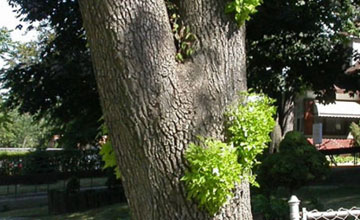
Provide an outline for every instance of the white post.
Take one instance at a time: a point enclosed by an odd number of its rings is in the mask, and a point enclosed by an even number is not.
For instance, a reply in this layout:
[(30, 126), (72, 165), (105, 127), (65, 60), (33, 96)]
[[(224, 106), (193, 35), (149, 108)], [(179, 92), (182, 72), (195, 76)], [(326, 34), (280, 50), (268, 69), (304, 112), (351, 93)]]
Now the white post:
[(288, 202), (290, 209), (290, 220), (300, 220), (300, 216), (299, 209), (300, 200), (294, 195), (293, 194)]
[(302, 220), (307, 220), (307, 211), (305, 207), (303, 207), (302, 210)]

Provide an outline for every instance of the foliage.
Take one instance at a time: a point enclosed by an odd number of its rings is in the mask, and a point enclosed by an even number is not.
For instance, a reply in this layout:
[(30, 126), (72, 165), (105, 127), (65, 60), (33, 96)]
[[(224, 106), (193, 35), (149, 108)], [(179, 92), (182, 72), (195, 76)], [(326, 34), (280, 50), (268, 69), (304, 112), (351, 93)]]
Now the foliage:
[(358, 156), (360, 155), (356, 154), (351, 156), (349, 155), (338, 155), (334, 156), (335, 163), (336, 162), (339, 166), (339, 164), (350, 163), (355, 165), (355, 164), (359, 163), (358, 158), (355, 157), (360, 157)]
[(272, 196), (269, 198), (261, 194), (258, 194), (252, 197), (252, 205), (254, 214), (261, 213), (264, 219), (265, 220), (287, 220), (289, 217), (289, 208), (286, 200), (282, 199)]
[(118, 180), (121, 176), (119, 168), (117, 165), (116, 153), (115, 152), (113, 148), (110, 140), (107, 140), (101, 147), (101, 149), (99, 153), (101, 156), (104, 163), (103, 169), (109, 168), (113, 168), (116, 177)]
[(262, 190), (269, 194), (278, 187), (282, 186), (292, 191), (315, 181), (325, 179), (328, 175), (330, 170), (329, 168), (329, 164), (324, 155), (315, 149), (315, 147), (306, 142), (305, 138), (301, 133), (293, 131), (287, 133), (284, 139), (280, 144), (280, 152), (268, 155), (262, 162), (258, 171), (258, 180)]
[(114, 173), (114, 169), (112, 166), (111, 168), (107, 168), (105, 171), (107, 176), (106, 182), (105, 183), (109, 190), (110, 189), (115, 189), (121, 186), (122, 182), (121, 181), (120, 171), (118, 176), (116, 171), (116, 169)]
[(240, 177), (242, 169), (240, 164), (237, 161), (236, 149), (232, 145), (228, 145), (220, 141), (208, 139), (204, 141), (203, 146), (199, 146), (191, 143), (185, 154), (185, 158), (189, 163), (189, 168), (181, 180), (185, 182), (188, 194), (187, 193), (188, 199), (195, 198), (198, 202), (199, 206), (204, 208), (212, 215), (216, 213), (219, 209), (222, 206), (233, 196), (232, 191), (236, 184), (240, 183)]
[[(59, 142), (66, 146), (74, 147), (78, 144), (85, 144), (93, 142), (97, 133), (97, 129), (101, 123), (97, 119), (102, 116), (88, 45), (87, 47), (78, 1), (51, 1), (35, 0), (30, 3), (22, 0), (8, 0), (10, 6), (20, 6), (16, 10), (22, 20), (30, 22), (40, 22), (39, 29), (41, 33), (40, 39), (36, 42), (31, 42), (18, 46), (11, 52), (8, 60), (9, 66), (4, 72), (1, 80), (4, 89), (9, 89), (7, 105), (13, 108), (19, 108), (20, 113), (28, 113), (39, 118), (47, 117), (58, 129), (54, 132), (62, 135)], [(193, 47), (196, 37), (187, 26), (182, 23), (175, 1), (169, 0), (167, 4), (173, 33), (177, 50), (176, 58), (178, 62), (183, 62), (194, 53)], [(241, 1), (235, 0), (233, 3), (237, 20), (253, 10), (251, 5), (259, 0), (246, 0), (241, 11), (237, 11)], [(31, 24), (28, 28), (34, 28)]]
[(4, 54), (10, 50), (12, 43), (10, 35), (10, 31), (6, 28), (5, 27), (1, 27), (0, 30), (0, 58), (4, 58)]
[[(18, 14), (22, 16), (22, 20), (33, 22), (40, 22), (41, 37), (36, 41), (37, 46), (32, 51), (27, 51), (30, 47), (19, 47), (9, 55), (18, 60), (7, 67), (3, 72), (1, 80), (3, 88), (9, 89), (6, 105), (12, 108), (19, 108), (20, 113), (28, 113), (39, 118), (49, 117), (57, 128), (55, 132), (62, 135), (60, 142), (67, 146), (74, 147), (79, 144), (93, 143), (101, 122), (97, 121), (102, 115), (89, 51), (85, 37), (77, 1), (56, 1), (48, 2), (40, 0), (30, 2), (19, 0), (9, 0), (9, 4), (13, 6), (20, 6), (17, 10)], [(18, 50), (22, 54), (19, 58)]]
[(235, 19), (238, 25), (240, 26), (244, 24), (244, 22), (250, 20), (250, 15), (251, 15), (257, 12), (256, 7), (260, 5), (262, 2), (262, 0), (232, 0), (234, 1), (228, 3), (225, 10), (226, 13), (230, 13), (235, 14)]
[(77, 150), (63, 150), (53, 151), (37, 150), (32, 152), (24, 152), (4, 153), (0, 154), (0, 158), (2, 163), (0, 167), (0, 176), (14, 176), (44, 174), (53, 174), (57, 176), (57, 178), (62, 178), (62, 174), (73, 174), (102, 172), (102, 168), (103, 164), (97, 150), (87, 150), (83, 151)]
[(66, 192), (68, 193), (72, 193), (70, 194), (76, 193), (80, 191), (80, 182), (79, 178), (78, 178), (74, 176), (72, 176), (68, 181), (66, 187)]
[[(0, 122), (0, 147), (6, 148), (8, 147), (19, 148), (30, 147), (28, 148), (42, 147), (46, 146), (51, 137), (52, 133), (51, 134), (52, 127), (48, 125), (44, 119), (36, 121), (32, 116), (28, 114), (24, 114), (20, 115), (16, 109), (9, 111), (5, 109), (0, 109), (0, 120), (3, 122)], [(1, 120), (2, 117), (5, 120)]]
[(256, 184), (255, 180), (255, 176), (251, 175), (251, 170), (258, 162), (256, 158), (267, 147), (267, 143), (271, 141), (269, 134), (275, 125), (275, 122), (273, 118), (276, 108), (272, 105), (274, 101), (265, 95), (264, 94), (248, 93), (241, 93), (242, 99), (238, 105), (229, 109), (226, 115), (228, 119), (227, 129), (229, 141), (231, 143), (237, 148), (238, 160), (242, 166), (243, 172), (242, 174), (248, 176), (249, 181), (253, 184)]
[(52, 127), (48, 125), (44, 119), (36, 121), (31, 115), (27, 114), (19, 114), (17, 109), (10, 110), (6, 108), (4, 101), (0, 98), (0, 147), (6, 148), (7, 147), (12, 147), (16, 148), (27, 147), (33, 148), (34, 147), (39, 147), (47, 144), (50, 139)]
[(26, 175), (27, 174), (46, 174), (55, 172), (55, 165), (52, 161), (52, 159), (49, 155), (45, 150), (37, 150), (33, 152), (29, 154), (28, 153), (26, 160), (24, 160), (24, 163), (22, 169), (22, 173)]
[(30, 153), (30, 151), (0, 151), (0, 160), (5, 159), (3, 158), (8, 158), (10, 156), (14, 156), (16, 157), (25, 155)]
[(232, 189), (244, 179), (250, 181), (253, 185), (257, 185), (255, 178), (251, 170), (257, 162), (256, 156), (262, 153), (267, 144), (270, 140), (269, 133), (275, 124), (273, 117), (276, 108), (270, 105), (274, 102), (263, 94), (247, 93), (241, 93), (242, 98), (237, 106), (230, 108), (225, 114), (228, 120), (226, 129), (228, 138), (226, 143), (218, 140), (210, 139), (203, 140), (201, 145), (190, 144), (185, 154), (185, 158), (189, 163), (189, 168), (182, 179), (186, 183), (189, 199), (193, 198), (198, 202), (200, 207), (204, 207), (210, 214), (215, 214), (232, 196)]
[[(319, 99), (326, 102), (331, 102), (335, 97), (334, 85), (354, 91), (358, 88), (358, 78), (355, 74), (350, 76), (344, 74), (344, 67), (348, 66), (351, 55), (347, 42), (350, 37), (348, 23), (354, 24), (359, 17), (360, 10), (356, 9), (360, 4), (358, 0), (352, 1), (331, 0), (311, 1), (296, 0), (290, 1), (267, 0), (258, 7), (258, 11), (247, 24), (246, 44), (248, 59), (247, 71), (248, 87), (262, 92), (275, 99), (279, 118), (279, 122), (283, 130), (286, 125), (285, 116), (289, 113), (283, 104), (294, 100), (295, 95), (309, 89), (314, 91)], [(360, 32), (359, 26), (356, 31)]]
[(309, 145), (309, 143), (301, 132), (293, 131), (291, 131), (286, 134), (285, 138), (281, 141), (280, 146), (280, 151), (282, 151), (295, 150), (293, 149), (299, 146)]
[(196, 40), (196, 36), (191, 32), (189, 27), (185, 25), (184, 24), (181, 19), (181, 17), (179, 13), (179, 7), (172, 0), (168, 0), (166, 3), (167, 9), (168, 9), (169, 19), (174, 37), (175, 43), (177, 50), (176, 56), (175, 57), (177, 61), (182, 63), (194, 53), (194, 50), (193, 45)]
[(360, 146), (360, 126), (357, 124), (353, 122), (350, 125), (350, 131), (352, 135), (358, 146)]

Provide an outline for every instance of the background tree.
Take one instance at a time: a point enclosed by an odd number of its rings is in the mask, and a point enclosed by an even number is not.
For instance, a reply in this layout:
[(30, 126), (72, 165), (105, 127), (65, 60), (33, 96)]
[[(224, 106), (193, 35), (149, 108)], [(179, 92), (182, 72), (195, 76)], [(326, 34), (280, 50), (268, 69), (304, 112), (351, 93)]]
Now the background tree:
[[(247, 40), (249, 58), (248, 68), (249, 86), (257, 91), (263, 91), (277, 100), (280, 129), (281, 136), (288, 130), (292, 129), (292, 113), (294, 95), (309, 88), (315, 91), (322, 100), (331, 101), (334, 97), (334, 82), (343, 87), (354, 90), (358, 88), (357, 78), (354, 74), (349, 81), (342, 80), (343, 65), (349, 57), (342, 44), (349, 34), (357, 35), (359, 24), (357, 20), (359, 11), (354, 7), (359, 4), (358, 0), (345, 1), (331, 0), (324, 0), (312, 2), (297, 0), (280, 2), (269, 0), (260, 7), (260, 11), (248, 25)], [(26, 68), (27, 75), (33, 75), (42, 79), (42, 85), (50, 85), (45, 88), (55, 88), (43, 90), (41, 86), (22, 76), (25, 68), (14, 68), (17, 77), (3, 79), (17, 89), (11, 90), (8, 103), (12, 106), (16, 106), (22, 102), (21, 109), (36, 114), (48, 112), (56, 118), (66, 139), (73, 143), (91, 141), (95, 135), (101, 113), (95, 89), (95, 79), (92, 77), (89, 52), (86, 46), (79, 9), (76, 1), (53, 1), (35, 0), (31, 2), (20, 0), (9, 0), (10, 4), (20, 6), (18, 13), (24, 15), (23, 19), (27, 21), (39, 21), (49, 18), (47, 22), (54, 32), (51, 42), (44, 42), (40, 61), (44, 64)], [(183, 32), (178, 31), (175, 38), (184, 37)], [(48, 41), (45, 36), (42, 41)], [(55, 74), (45, 74), (51, 71)], [(32, 87), (38, 88), (32, 92)], [(66, 64), (60, 68), (59, 64)], [(82, 102), (83, 98), (89, 102)], [(181, 49), (181, 44), (176, 46)], [(81, 71), (82, 74), (74, 74)], [(74, 126), (65, 126), (70, 124)]]
[(3, 58), (4, 54), (9, 51), (10, 46), (11, 48), (12, 43), (10, 35), (10, 31), (6, 28), (5, 27), (1, 27), (0, 30), (0, 57)]
[(350, 35), (360, 36), (360, 30), (356, 23), (360, 12), (357, 8), (359, 1), (355, 0), (347, 1), (329, 0), (309, 1), (297, 0), (285, 1), (267, 0), (258, 8), (259, 13), (255, 14), (253, 19), (248, 23), (247, 40), (248, 64), (248, 86), (258, 91), (262, 91), (277, 100), (278, 114), (278, 120), (281, 130), (281, 136), (293, 128), (293, 110), (295, 97), (306, 90), (313, 90), (319, 99), (326, 102), (333, 101), (335, 97), (335, 91), (334, 84), (352, 90), (356, 87), (352, 82), (356, 81), (354, 74), (349, 81), (344, 74), (345, 67), (349, 65), (349, 60), (351, 56), (351, 52), (344, 43), (348, 43)]
[(239, 91), (246, 89), (244, 26), (239, 28), (232, 17), (225, 14), (226, 1), (208, 0), (186, 0), (178, 2), (179, 13), (184, 23), (197, 38), (191, 58), (181, 63), (176, 62), (177, 50), (170, 24), (165, 1), (142, 1), (138, 0), (128, 1), (85, 1), (79, 1), (94, 64), (105, 120), (110, 132), (111, 141), (116, 151), (125, 190), (134, 219), (251, 219), (248, 184), (244, 182), (235, 188), (235, 197), (215, 216), (210, 216), (186, 199), (186, 193), (180, 181), (185, 169), (185, 162), (182, 156), (190, 141), (195, 141), (196, 135), (224, 139), (224, 109), (236, 100)]
[(0, 124), (0, 147), (5, 148), (21, 148), (28, 147), (32, 148), (39, 147), (47, 147), (50, 140), (52, 134), (51, 129), (43, 118), (41, 121), (34, 120), (32, 116), (28, 114), (19, 114), (16, 109), (9, 111), (3, 108), (2, 108), (0, 112), (0, 118), (5, 117), (7, 121), (3, 121)]
[(77, 2), (73, 1), (53, 1), (49, 2), (40, 0), (31, 2), (18, 0), (10, 0), (9, 3), (13, 6), (21, 6), (16, 10), (19, 14), (24, 15), (22, 19), (30, 22), (41, 21), (40, 29), (42, 33), (39, 40), (17, 48), (10, 55), (11, 65), (2, 71), (1, 80), (3, 87), (9, 90), (6, 102), (7, 106), (13, 109), (18, 108), (21, 113), (29, 113), (39, 119), (47, 117), (57, 129), (55, 133), (62, 134), (62, 142), (65, 146), (74, 147), (77, 143), (84, 144), (94, 142), (96, 135), (101, 124), (99, 120), (102, 115), (92, 68), (89, 51), (86, 45), (86, 41)]

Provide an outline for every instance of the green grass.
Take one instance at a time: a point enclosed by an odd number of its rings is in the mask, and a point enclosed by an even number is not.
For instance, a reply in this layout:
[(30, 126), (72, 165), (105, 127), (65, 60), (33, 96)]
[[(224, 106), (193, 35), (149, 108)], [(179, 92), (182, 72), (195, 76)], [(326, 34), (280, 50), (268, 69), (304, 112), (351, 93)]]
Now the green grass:
[(304, 187), (295, 193), (302, 202), (302, 205), (306, 207), (306, 205), (312, 200), (317, 200), (322, 205), (324, 210), (330, 209), (349, 208), (356, 206), (356, 207), (360, 207), (360, 186), (352, 186), (344, 185), (340, 186), (328, 185), (330, 186), (322, 185), (314, 186)]
[(317, 185), (315, 185), (304, 187), (294, 193), (301, 200), (303, 200), (302, 204), (306, 204), (311, 200), (316, 200), (322, 205), (325, 210), (329, 209), (350, 208), (355, 206), (360, 208), (360, 167), (353, 167), (343, 168), (339, 167), (337, 168), (332, 168), (331, 174), (328, 179)]
[(0, 151), (0, 156), (21, 156), (31, 153), (28, 151), (13, 151), (15, 152), (9, 151)]

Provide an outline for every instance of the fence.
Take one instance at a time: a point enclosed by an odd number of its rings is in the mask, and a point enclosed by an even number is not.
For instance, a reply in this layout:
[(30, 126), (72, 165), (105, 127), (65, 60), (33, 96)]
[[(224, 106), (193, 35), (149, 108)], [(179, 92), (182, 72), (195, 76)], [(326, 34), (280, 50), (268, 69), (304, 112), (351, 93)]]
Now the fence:
[(338, 210), (329, 210), (322, 212), (321, 212), (317, 210), (307, 211), (306, 208), (302, 208), (302, 212), (299, 211), (300, 201), (297, 197), (293, 195), (288, 202), (289, 203), (290, 211), (290, 220), (344, 220), (348, 219), (355, 220), (359, 220), (360, 218), (360, 208), (354, 207), (350, 209), (347, 209), (341, 208)]
[[(46, 195), (47, 191), (55, 189), (60, 190), (65, 189), (67, 180), (72, 177), (76, 177), (80, 179), (80, 186), (84, 189), (102, 188), (106, 186), (106, 171), (102, 170), (103, 162), (97, 150), (57, 150), (35, 151), (31, 149), (20, 150), (4, 151), (0, 153), (0, 211), (4, 209), (3, 206), (10, 207), (17, 207), (18, 204), (25, 205), (29, 205), (24, 203), (23, 198), (31, 198), (34, 196), (42, 196)], [(19, 203), (20, 199), (23, 203)]]

